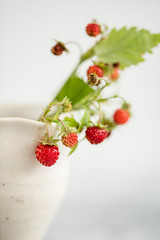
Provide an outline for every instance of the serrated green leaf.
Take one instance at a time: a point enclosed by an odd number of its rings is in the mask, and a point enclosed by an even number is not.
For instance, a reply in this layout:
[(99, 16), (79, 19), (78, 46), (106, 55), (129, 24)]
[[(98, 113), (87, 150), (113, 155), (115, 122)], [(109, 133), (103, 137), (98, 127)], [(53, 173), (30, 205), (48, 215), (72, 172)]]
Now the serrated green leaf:
[(120, 68), (125, 69), (123, 68), (128, 67), (131, 65), (136, 65), (140, 62), (144, 61), (143, 55), (146, 51), (147, 52), (151, 53), (152, 48), (156, 46), (160, 43), (160, 34), (152, 34), (148, 31), (144, 29), (139, 30), (135, 27), (129, 28), (124, 27), (119, 30), (118, 30), (114, 28), (109, 34), (107, 38), (100, 41), (99, 41), (95, 47), (95, 55), (97, 55), (101, 61), (105, 62), (110, 63), (120, 62)]
[(65, 117), (63, 120), (63, 122), (67, 128), (71, 127), (76, 128), (78, 129), (79, 127), (79, 123), (72, 117)]
[(75, 76), (70, 77), (68, 80), (61, 89), (60, 91), (55, 98), (58, 101), (62, 101), (63, 98), (67, 96), (70, 100), (72, 102), (72, 106), (84, 98), (89, 95), (89, 94), (94, 92), (94, 90), (87, 85), (83, 80), (78, 77), (74, 75)]
[(88, 110), (86, 108), (86, 111), (85, 111), (83, 116), (81, 120), (81, 123), (78, 130), (79, 133), (83, 128), (84, 126), (88, 126), (88, 125), (90, 121), (90, 115)]

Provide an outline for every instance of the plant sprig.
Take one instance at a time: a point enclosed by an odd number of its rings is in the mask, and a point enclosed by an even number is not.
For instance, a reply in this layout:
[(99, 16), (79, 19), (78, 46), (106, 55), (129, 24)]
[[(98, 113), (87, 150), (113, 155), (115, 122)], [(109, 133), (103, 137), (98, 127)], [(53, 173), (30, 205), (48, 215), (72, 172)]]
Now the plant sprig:
[[(54, 99), (44, 110), (39, 120), (46, 123), (46, 130), (48, 128), (48, 124), (55, 122), (59, 127), (60, 135), (74, 131), (78, 134), (83, 133), (83, 130), (91, 126), (94, 126), (105, 129), (109, 133), (118, 125), (114, 117), (111, 118), (102, 111), (101, 105), (105, 104), (114, 99), (121, 102), (121, 110), (127, 111), (130, 116), (130, 104), (122, 97), (118, 95), (115, 95), (107, 97), (102, 97), (102, 92), (114, 81), (118, 79), (119, 75), (119, 70), (121, 70), (132, 65), (136, 65), (144, 60), (144, 54), (147, 52), (151, 53), (152, 48), (156, 46), (160, 43), (160, 34), (152, 34), (148, 31), (144, 29), (138, 29), (135, 27), (128, 28), (124, 27), (120, 29), (110, 29), (104, 24), (99, 24), (95, 21), (92, 23), (87, 25), (86, 30), (87, 34), (92, 37), (100, 36), (99, 38), (92, 47), (87, 50), (86, 52), (81, 54), (79, 61), (75, 68), (63, 86), (54, 98)], [(88, 75), (88, 79), (83, 79), (78, 76), (77, 71), (85, 61), (90, 61), (98, 68), (100, 68), (103, 73), (103, 77), (99, 77), (97, 73), (94, 72)], [(66, 117), (62, 120), (60, 115), (63, 113), (71, 110), (71, 108), (74, 110), (83, 112), (80, 121), (75, 120), (74, 116)], [(56, 41), (56, 45), (51, 50), (54, 55), (61, 55), (64, 51), (68, 51), (64, 43), (60, 41)], [(49, 137), (48, 129), (42, 142), (53, 144), (53, 137)], [(71, 154), (77, 148), (78, 144), (71, 150)], [(75, 41), (71, 41), (66, 44), (75, 43)], [(81, 49), (80, 45), (76, 43), (77, 46)], [(50, 111), (54, 107), (54, 112)], [(98, 117), (98, 121), (94, 119)], [(115, 101), (112, 102), (116, 105)]]

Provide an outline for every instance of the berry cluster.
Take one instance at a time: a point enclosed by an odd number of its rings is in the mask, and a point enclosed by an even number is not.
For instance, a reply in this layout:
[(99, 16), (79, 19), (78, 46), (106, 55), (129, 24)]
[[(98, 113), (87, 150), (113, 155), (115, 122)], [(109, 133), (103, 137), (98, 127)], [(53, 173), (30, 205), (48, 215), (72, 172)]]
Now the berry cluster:
[[(71, 101), (66, 97), (61, 101), (55, 101), (48, 105), (41, 116), (40, 120), (45, 123), (46, 127), (46, 132), (44, 137), (40, 140), (40, 143), (37, 147), (35, 152), (37, 160), (44, 166), (51, 166), (55, 164), (59, 157), (60, 153), (57, 143), (60, 140), (65, 147), (71, 148), (71, 153), (75, 150), (78, 144), (78, 135), (85, 133), (85, 138), (92, 144), (99, 144), (109, 137), (113, 129), (119, 125), (125, 124), (129, 120), (130, 116), (130, 105), (121, 97), (117, 95), (112, 96), (107, 98), (102, 98), (101, 93), (106, 87), (119, 78), (120, 64), (119, 62), (108, 63), (100, 61), (97, 58), (97, 62), (92, 60), (92, 63), (86, 71), (88, 80), (87, 83), (91, 88), (94, 88), (94, 93), (85, 98), (81, 101), (73, 105), (73, 109), (79, 110), (80, 109), (85, 109), (84, 114), (81, 119), (79, 124), (73, 117), (65, 117), (62, 121), (61, 114), (67, 112), (71, 111), (72, 107)], [(113, 99), (119, 99), (122, 103), (122, 107), (116, 110), (113, 115), (111, 119), (107, 117), (101, 108), (101, 104)], [(93, 22), (86, 26), (86, 33), (91, 37), (95, 37), (100, 36), (103, 38), (107, 31), (108, 27)], [(66, 48), (67, 42), (65, 45), (63, 42), (57, 41), (56, 45), (52, 47), (51, 51), (54, 55), (59, 56), (64, 52), (69, 50)], [(53, 122), (57, 123), (58, 128), (59, 132), (58, 138), (56, 139), (49, 135), (48, 125)], [(56, 111), (54, 111), (54, 114), (51, 114), (51, 109), (56, 106)], [(98, 122), (95, 122), (95, 117), (98, 116)]]
[[(71, 102), (70, 102), (68, 98), (66, 97), (60, 102), (52, 102), (54, 103), (48, 105), (40, 119), (41, 121), (45, 122), (46, 126), (46, 133), (42, 140), (38, 140), (41, 142), (37, 147), (35, 152), (37, 160), (43, 165), (47, 166), (51, 166), (55, 164), (59, 157), (59, 149), (57, 145), (57, 142), (61, 140), (62, 143), (67, 147), (72, 148), (76, 146), (78, 141), (78, 136), (76, 132), (74, 132), (73, 128), (67, 128), (67, 127), (63, 121), (59, 118), (59, 115), (64, 112), (69, 112), (72, 108)], [(49, 134), (48, 125), (53, 122), (58, 122), (56, 123), (60, 125), (59, 128), (60, 134), (58, 135), (62, 138), (60, 139), (54, 139), (52, 135), (51, 137)], [(48, 114), (51, 110), (53, 106), (58, 108), (56, 113), (52, 116), (48, 116)]]

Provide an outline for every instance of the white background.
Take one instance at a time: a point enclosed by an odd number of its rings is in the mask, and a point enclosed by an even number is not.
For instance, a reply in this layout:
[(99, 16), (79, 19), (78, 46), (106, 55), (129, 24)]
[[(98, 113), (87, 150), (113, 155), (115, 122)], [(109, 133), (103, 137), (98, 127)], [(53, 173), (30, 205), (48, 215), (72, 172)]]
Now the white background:
[[(126, 126), (119, 127), (106, 142), (98, 146), (92, 146), (87, 142), (83, 142), (75, 154), (66, 161), (71, 161), (73, 165), (69, 189), (60, 211), (46, 236), (45, 240), (82, 240), (156, 240), (160, 240), (160, 161), (159, 140), (160, 130), (159, 126), (160, 118), (159, 102), (160, 80), (159, 66), (160, 62), (160, 47), (153, 50), (153, 55), (146, 54), (147, 61), (136, 67), (130, 67), (121, 74), (119, 84), (115, 86), (121, 94), (132, 103), (133, 117)], [(66, 42), (72, 40), (78, 41), (85, 50), (93, 44), (94, 40), (85, 34), (85, 27), (93, 18), (106, 23), (109, 27), (136, 26), (147, 29), (154, 33), (160, 32), (160, 0), (149, 1), (127, 0), (115, 1), (101, 0), (97, 1), (83, 0), (79, 1), (29, 0), (0, 0), (0, 7), (0, 99), (0, 103), (14, 103), (18, 104), (27, 103), (37, 103), (41, 106), (49, 102), (60, 87), (78, 60), (79, 52), (75, 46), (69, 47), (71, 51), (70, 55), (65, 54), (59, 58), (52, 55), (50, 49), (54, 43), (53, 38)]]

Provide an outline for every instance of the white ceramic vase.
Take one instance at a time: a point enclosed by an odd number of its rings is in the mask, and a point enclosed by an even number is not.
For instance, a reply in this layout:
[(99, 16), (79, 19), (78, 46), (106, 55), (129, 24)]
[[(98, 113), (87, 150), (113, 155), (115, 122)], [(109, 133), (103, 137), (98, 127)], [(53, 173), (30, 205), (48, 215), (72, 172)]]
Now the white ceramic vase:
[[(46, 167), (42, 165), (36, 160), (35, 153), (35, 149), (37, 144), (36, 139), (40, 139), (45, 133), (45, 128), (43, 123), (33, 120), (22, 118), (9, 117), (5, 118), (0, 118), (0, 240), (42, 240), (50, 223), (57, 211), (63, 198), (67, 186), (70, 169), (69, 162), (66, 158), (68, 151), (64, 146), (60, 145), (60, 157), (56, 164), (51, 167)], [(56, 125), (52, 125), (49, 132), (56, 136)]]

